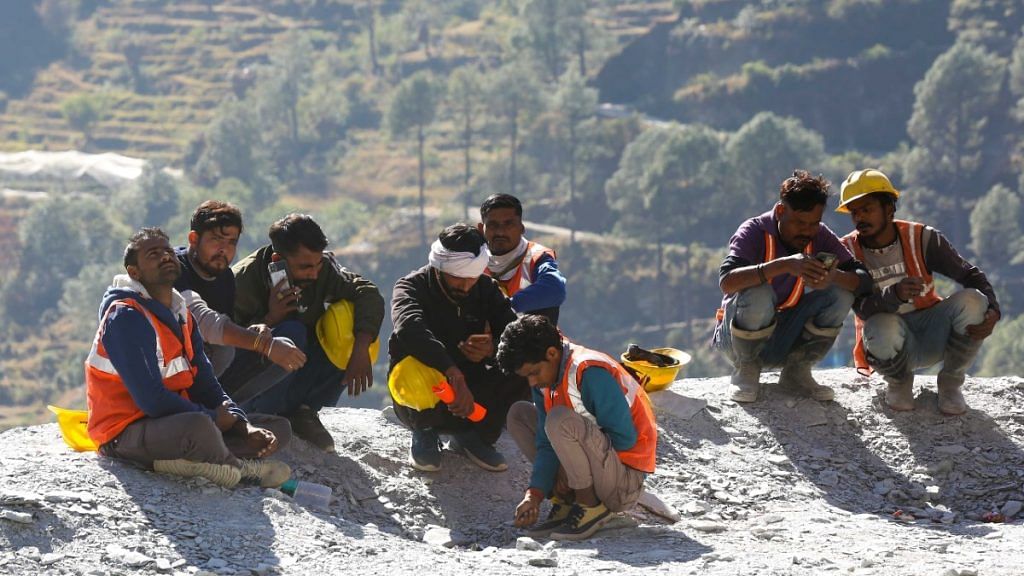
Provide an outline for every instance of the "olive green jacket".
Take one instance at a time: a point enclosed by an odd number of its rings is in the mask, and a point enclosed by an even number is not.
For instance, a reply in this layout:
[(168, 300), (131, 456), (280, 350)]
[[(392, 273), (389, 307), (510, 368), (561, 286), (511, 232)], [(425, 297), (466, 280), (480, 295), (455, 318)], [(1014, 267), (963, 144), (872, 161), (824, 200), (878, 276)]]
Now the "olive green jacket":
[[(350, 300), (354, 306), (354, 333), (365, 333), (377, 338), (384, 316), (384, 300), (377, 287), (371, 282), (341, 266), (330, 251), (323, 254), (323, 265), (313, 285), (302, 290), (299, 304), (307, 307), (304, 313), (293, 312), (290, 318), (300, 320), (310, 331), (310, 336), (314, 337), (316, 323), (330, 304), (340, 300)], [(236, 284), (236, 294), (233, 318), (238, 325), (246, 326), (264, 322), (264, 318), (269, 311), (268, 302), (271, 286), (268, 268), (273, 252), (272, 247), (268, 245), (251, 254), (233, 266)]]

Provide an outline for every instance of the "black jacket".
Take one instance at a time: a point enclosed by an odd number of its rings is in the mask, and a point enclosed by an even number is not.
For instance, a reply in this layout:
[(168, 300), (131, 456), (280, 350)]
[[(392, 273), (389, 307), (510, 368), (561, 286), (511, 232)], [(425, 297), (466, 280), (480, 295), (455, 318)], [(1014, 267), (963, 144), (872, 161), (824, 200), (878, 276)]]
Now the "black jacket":
[(396, 281), (392, 297), (392, 318), (394, 329), (389, 341), (390, 367), (411, 354), (425, 364), (442, 372), (454, 365), (464, 372), (474, 372), (494, 363), (493, 358), (480, 363), (471, 363), (459, 350), (458, 345), (470, 335), (484, 333), (488, 324), (496, 345), (505, 326), (517, 317), (510, 303), (500, 290), (496, 281), (487, 276), (481, 276), (464, 300), (454, 303), (443, 293), (436, 270), (426, 265)]

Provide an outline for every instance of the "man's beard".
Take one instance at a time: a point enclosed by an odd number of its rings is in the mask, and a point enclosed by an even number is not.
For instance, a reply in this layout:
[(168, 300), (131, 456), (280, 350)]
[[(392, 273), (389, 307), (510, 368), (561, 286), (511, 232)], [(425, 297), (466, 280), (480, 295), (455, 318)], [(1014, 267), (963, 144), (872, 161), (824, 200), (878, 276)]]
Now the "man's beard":
[(441, 283), (444, 290), (449, 297), (454, 300), (459, 301), (465, 300), (469, 296), (468, 292), (453, 287), (441, 276)]

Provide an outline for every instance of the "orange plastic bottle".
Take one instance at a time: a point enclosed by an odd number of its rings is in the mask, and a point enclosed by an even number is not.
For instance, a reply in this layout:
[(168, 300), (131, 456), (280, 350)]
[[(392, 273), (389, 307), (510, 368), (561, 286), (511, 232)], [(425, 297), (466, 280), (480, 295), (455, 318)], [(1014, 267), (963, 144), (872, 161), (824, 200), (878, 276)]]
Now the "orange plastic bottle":
[[(432, 387), (432, 391), (440, 400), (446, 404), (452, 404), (455, 400), (455, 393), (451, 386), (446, 380), (442, 380), (437, 386)], [(473, 410), (468, 417), (469, 421), (477, 422), (481, 421), (486, 415), (486, 408), (475, 402)]]

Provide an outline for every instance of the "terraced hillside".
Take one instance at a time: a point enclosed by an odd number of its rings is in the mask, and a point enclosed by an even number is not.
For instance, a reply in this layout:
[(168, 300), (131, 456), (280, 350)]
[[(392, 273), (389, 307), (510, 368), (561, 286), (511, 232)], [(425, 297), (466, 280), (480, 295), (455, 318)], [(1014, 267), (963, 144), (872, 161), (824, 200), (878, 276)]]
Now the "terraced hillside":
[[(189, 141), (205, 127), (218, 103), (233, 90), (232, 80), (241, 77), (247, 68), (265, 61), (271, 47), (292, 29), (317, 32), (324, 43), (344, 47), (358, 43), (365, 32), (356, 9), (367, 2), (357, 0), (307, 3), (284, 0), (197, 2), (166, 2), (158, 0), (115, 0), (100, 7), (87, 18), (74, 24), (73, 54), (39, 71), (27, 95), (9, 101), (0, 116), (0, 150), (89, 148), (96, 151), (111, 151), (178, 164)], [(617, 47), (644, 33), (655, 21), (674, 18), (671, 1), (626, 3), (598, 16), (595, 23)], [(92, 129), (87, 143), (81, 131), (70, 128), (61, 107), (71, 96), (96, 95), (106, 112)], [(454, 22), (443, 31), (441, 62), (460, 60), (468, 41), (481, 34), (486, 26), (480, 22)], [(404, 3), (396, 0), (374, 3), (381, 16), (399, 13)], [(416, 54), (402, 55), (414, 61)]]

